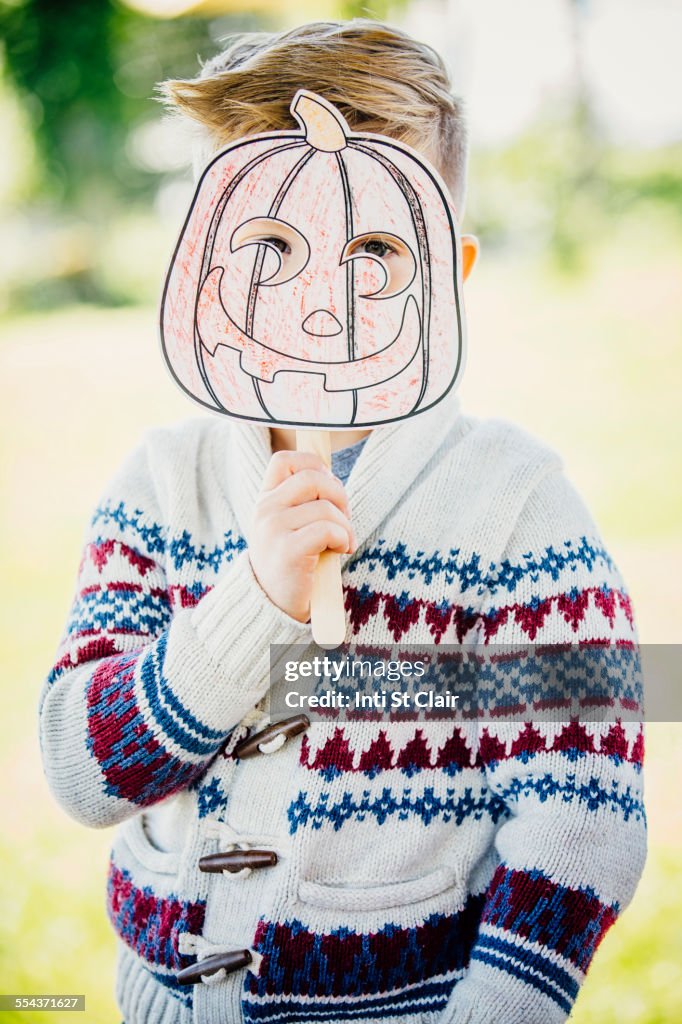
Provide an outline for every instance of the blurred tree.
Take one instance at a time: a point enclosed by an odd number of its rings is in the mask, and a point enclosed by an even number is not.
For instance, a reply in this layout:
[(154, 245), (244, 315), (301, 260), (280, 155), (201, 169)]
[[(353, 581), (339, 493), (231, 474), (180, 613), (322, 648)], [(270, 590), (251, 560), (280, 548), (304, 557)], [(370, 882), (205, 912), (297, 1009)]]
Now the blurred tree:
[[(155, 238), (151, 200), (161, 185), (177, 179), (183, 154), (169, 151), (166, 137), (158, 132), (162, 109), (154, 100), (154, 84), (168, 77), (195, 76), (199, 59), (209, 58), (231, 32), (261, 27), (263, 16), (252, 13), (156, 18), (134, 10), (118, 0), (0, 0), (0, 76), (22, 106), (33, 144), (30, 181), (22, 193), (23, 209), (0, 214), (12, 217), (14, 236), (12, 271), (0, 288), (0, 307), (41, 308), (73, 301), (115, 302), (140, 300), (140, 287), (136, 284)], [(127, 274), (112, 259), (121, 230), (128, 239), (134, 236), (140, 255)], [(135, 223), (136, 214), (145, 219), (146, 228)]]
[(130, 128), (159, 114), (151, 98), (155, 82), (168, 75), (194, 74), (197, 67), (197, 53), (207, 57), (215, 48), (208, 19), (193, 17), (171, 20), (155, 20), (112, 0), (96, 0), (90, 4), (77, 0), (0, 0), (0, 36), (3, 41), (4, 72), (27, 110), (42, 166), (37, 185), (42, 197), (54, 199), (70, 207), (87, 208), (95, 197), (98, 204), (105, 198), (128, 200), (154, 187), (154, 177), (134, 166), (125, 149)]
[(627, 216), (638, 223), (661, 214), (673, 231), (682, 228), (682, 143), (651, 149), (618, 145), (609, 140), (608, 132), (595, 109), (585, 53), (585, 32), (592, 9), (591, 0), (565, 0), (571, 28), (572, 79), (563, 101), (552, 97), (540, 108), (535, 124), (502, 148), (480, 149), (472, 154), (471, 186), (467, 217), (471, 227), (488, 245), (547, 252), (560, 272), (569, 276), (586, 270), (597, 243), (605, 240)]
[(576, 216), (576, 207), (590, 197), (599, 199), (602, 181), (601, 161), (605, 151), (605, 143), (600, 133), (593, 107), (593, 98), (585, 58), (585, 36), (586, 20), (591, 12), (591, 0), (566, 0), (571, 31), (572, 65), (572, 94), (566, 119), (567, 139), (570, 150), (564, 173), (557, 176), (554, 202), (554, 227), (551, 243), (555, 258), (562, 269), (569, 272), (579, 269), (584, 247), (582, 218)]

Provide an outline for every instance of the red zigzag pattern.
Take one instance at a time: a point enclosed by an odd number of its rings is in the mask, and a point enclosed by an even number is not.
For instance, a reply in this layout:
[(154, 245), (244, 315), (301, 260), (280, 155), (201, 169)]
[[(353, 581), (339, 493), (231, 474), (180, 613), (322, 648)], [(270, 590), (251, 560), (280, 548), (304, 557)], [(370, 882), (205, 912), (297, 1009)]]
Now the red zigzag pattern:
[(126, 559), (138, 572), (143, 577), (151, 570), (158, 568), (157, 563), (152, 559), (144, 555), (122, 542), (114, 539), (109, 539), (102, 541), (89, 543), (84, 549), (79, 568), (79, 574), (81, 574), (85, 564), (88, 559), (100, 573), (114, 554)]
[(643, 732), (641, 728), (631, 746), (620, 721), (612, 724), (596, 746), (596, 738), (579, 722), (567, 723), (554, 739), (542, 733), (529, 721), (523, 727), (510, 747), (483, 728), (475, 756), (459, 729), (455, 728), (434, 756), (422, 729), (416, 729), (414, 735), (402, 748), (395, 749), (382, 728), (368, 748), (362, 751), (352, 748), (343, 728), (339, 726), (312, 757), (308, 736), (303, 736), (300, 751), (300, 764), (307, 769), (333, 775), (352, 772), (360, 772), (372, 775), (391, 768), (408, 769), (457, 769), (475, 767), (479, 768), (509, 758), (527, 759), (538, 754), (556, 753), (569, 754), (598, 754), (641, 766), (644, 752)]
[(451, 625), (459, 643), (480, 623), (485, 641), (490, 641), (511, 618), (530, 639), (534, 640), (550, 614), (555, 610), (576, 632), (591, 606), (605, 617), (612, 629), (618, 609), (622, 609), (630, 625), (634, 625), (630, 599), (624, 591), (594, 587), (551, 597), (528, 604), (514, 604), (501, 607), (486, 615), (455, 604), (439, 604), (419, 598), (409, 600), (388, 593), (374, 592), (367, 593), (348, 586), (345, 590), (345, 605), (355, 634), (373, 618), (382, 614), (394, 639), (398, 641), (419, 619), (421, 612), (425, 611), (425, 622), (437, 644)]

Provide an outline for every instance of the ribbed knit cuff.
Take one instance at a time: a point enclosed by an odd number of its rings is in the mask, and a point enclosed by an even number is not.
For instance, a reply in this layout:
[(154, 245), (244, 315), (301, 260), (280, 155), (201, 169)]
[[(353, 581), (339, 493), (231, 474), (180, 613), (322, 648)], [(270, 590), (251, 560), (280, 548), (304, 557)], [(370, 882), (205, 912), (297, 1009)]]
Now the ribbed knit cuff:
[(438, 1020), (438, 1024), (563, 1024), (569, 1013), (559, 1007), (554, 1000), (506, 971), (476, 963), (470, 966), (467, 976), (457, 984), (446, 1006)]
[(294, 619), (275, 605), (261, 587), (253, 572), (247, 550), (243, 551), (229, 566), (212, 591), (201, 600), (192, 614), (192, 625), (211, 662), (220, 669), (239, 670), (242, 689), (257, 688), (263, 693), (263, 677), (269, 674), (269, 645), (304, 643), (311, 639), (311, 625)]

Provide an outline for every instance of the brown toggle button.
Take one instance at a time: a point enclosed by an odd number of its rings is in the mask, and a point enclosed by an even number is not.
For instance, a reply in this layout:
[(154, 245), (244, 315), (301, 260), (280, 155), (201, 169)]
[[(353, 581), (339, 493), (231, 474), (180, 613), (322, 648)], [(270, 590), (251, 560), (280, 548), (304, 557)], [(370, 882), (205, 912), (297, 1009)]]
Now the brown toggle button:
[(230, 872), (237, 872), (246, 867), (257, 869), (275, 865), (278, 860), (276, 852), (271, 850), (256, 849), (235, 850), (202, 856), (199, 861), (199, 867), (201, 871), (218, 873), (226, 870)]
[(249, 964), (252, 960), (251, 952), (247, 949), (243, 949), (209, 956), (183, 969), (176, 975), (176, 979), (179, 984), (185, 985), (201, 983), (202, 975), (212, 975), (223, 969), (229, 972), (236, 970)]
[(289, 738), (301, 733), (310, 726), (310, 721), (307, 715), (300, 714), (272, 724), (260, 732), (248, 736), (237, 744), (230, 755), (234, 758), (246, 758), (261, 753), (258, 748), (259, 744), (269, 741), (282, 734)]

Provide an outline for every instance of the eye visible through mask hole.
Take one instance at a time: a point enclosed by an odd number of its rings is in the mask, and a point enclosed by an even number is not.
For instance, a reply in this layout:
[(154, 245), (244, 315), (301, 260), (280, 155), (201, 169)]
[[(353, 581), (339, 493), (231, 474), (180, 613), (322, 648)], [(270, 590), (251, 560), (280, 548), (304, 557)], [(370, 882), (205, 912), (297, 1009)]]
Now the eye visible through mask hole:
[(243, 223), (233, 232), (230, 243), (231, 252), (248, 245), (264, 245), (274, 252), (279, 262), (277, 269), (268, 277), (259, 281), (260, 286), (274, 286), (291, 280), (300, 274), (310, 260), (310, 249), (307, 239), (295, 228), (283, 220), (267, 218), (254, 218)]
[[(259, 281), (260, 286), (272, 286), (291, 281), (305, 268), (310, 258), (310, 248), (306, 239), (293, 225), (275, 218), (251, 218), (234, 231), (231, 240), (232, 252), (247, 245), (264, 245), (273, 250), (278, 260), (278, 268), (269, 276)], [(416, 272), (415, 258), (408, 244), (394, 234), (383, 232), (370, 232), (355, 237), (346, 244), (341, 255), (339, 265), (358, 259), (370, 259), (379, 264), (385, 276), (384, 284), (376, 290), (360, 297), (377, 299), (390, 297), (403, 291), (411, 284)]]
[(377, 261), (385, 274), (385, 283), (374, 292), (362, 295), (361, 297), (374, 299), (387, 298), (398, 294), (406, 289), (414, 279), (416, 268), (415, 257), (407, 243), (392, 233), (372, 232), (357, 236), (346, 243), (340, 262), (345, 263), (351, 260), (365, 258)]

